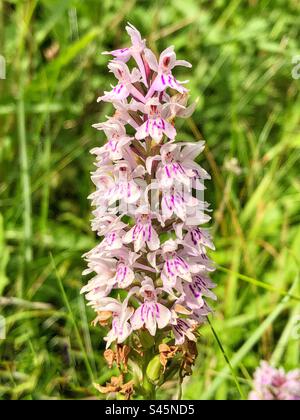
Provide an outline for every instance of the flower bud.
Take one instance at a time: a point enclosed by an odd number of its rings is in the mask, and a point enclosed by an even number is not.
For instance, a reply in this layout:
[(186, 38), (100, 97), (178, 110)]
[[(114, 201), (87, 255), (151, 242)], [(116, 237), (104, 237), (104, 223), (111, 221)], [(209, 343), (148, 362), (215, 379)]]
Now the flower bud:
[(162, 366), (160, 362), (160, 357), (161, 356), (157, 355), (153, 357), (149, 363), (146, 370), (147, 377), (148, 377), (150, 381), (154, 382), (158, 381), (159, 377), (160, 377), (161, 371)]

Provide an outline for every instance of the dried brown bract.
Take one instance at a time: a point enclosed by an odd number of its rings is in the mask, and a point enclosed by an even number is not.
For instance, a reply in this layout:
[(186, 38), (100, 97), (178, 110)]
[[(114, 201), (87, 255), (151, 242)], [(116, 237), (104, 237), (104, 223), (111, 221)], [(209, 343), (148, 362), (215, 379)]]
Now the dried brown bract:
[(109, 349), (107, 349), (104, 353), (104, 357), (110, 369), (111, 368), (112, 368), (114, 360), (115, 360), (115, 354), (113, 350)]
[(112, 316), (112, 312), (108, 311), (98, 311), (97, 313), (97, 317), (93, 320), (92, 325), (95, 326), (98, 324), (99, 324), (102, 326), (107, 326), (109, 323), (109, 321)]
[(119, 367), (120, 367), (122, 363), (123, 367), (124, 372), (127, 372), (128, 368), (128, 358), (130, 351), (130, 350), (129, 346), (125, 345), (117, 345), (117, 350), (115, 355), (115, 359), (118, 366)]
[(176, 354), (178, 351), (178, 347), (176, 346), (170, 346), (164, 343), (163, 343), (159, 345), (159, 347), (160, 361), (163, 367), (163, 371), (165, 372), (166, 367), (168, 360), (173, 359)]
[(194, 366), (198, 353), (197, 347), (195, 342), (193, 341), (187, 341), (186, 343), (182, 345), (183, 361), (182, 359), (181, 370), (181, 376), (183, 377), (188, 376), (192, 374), (192, 367)]
[(105, 394), (114, 393), (118, 393), (118, 392), (125, 396), (125, 400), (129, 400), (134, 391), (133, 386), (133, 381), (130, 381), (124, 384), (124, 377), (121, 373), (121, 375), (117, 377), (115, 376), (112, 377), (110, 382), (106, 383), (105, 387), (94, 383), (94, 386), (100, 393)]
[(129, 346), (125, 345), (117, 345), (115, 351), (111, 349), (107, 349), (104, 353), (104, 357), (110, 369), (111, 368), (112, 368), (114, 361), (119, 369), (122, 367), (123, 372), (127, 372), (128, 368), (128, 358), (130, 351), (130, 350)]

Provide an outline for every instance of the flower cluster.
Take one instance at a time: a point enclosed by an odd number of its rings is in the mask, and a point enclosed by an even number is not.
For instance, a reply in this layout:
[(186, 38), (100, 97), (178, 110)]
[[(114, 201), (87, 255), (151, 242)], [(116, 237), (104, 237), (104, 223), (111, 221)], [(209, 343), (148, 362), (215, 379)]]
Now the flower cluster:
[(269, 365), (267, 362), (263, 361), (260, 366), (256, 371), (254, 375), (254, 381), (253, 386), (254, 390), (250, 393), (249, 398), (251, 400), (300, 400), (300, 371), (299, 369), (291, 371), (287, 373), (282, 369), (277, 369)]
[[(112, 103), (115, 113), (105, 121), (93, 126), (106, 134), (107, 140), (104, 146), (95, 148), (90, 152), (96, 156), (95, 170), (92, 174), (92, 180), (96, 187), (90, 198), (94, 207), (92, 229), (103, 239), (96, 247), (85, 255), (88, 267), (84, 274), (94, 274), (82, 291), (97, 314), (94, 324), (108, 325), (110, 329), (105, 339), (109, 348), (112, 343), (119, 344), (145, 330), (155, 338), (160, 330), (164, 337), (170, 337), (170, 343), (179, 346), (190, 341), (196, 341), (196, 330), (211, 310), (204, 298), (217, 299), (211, 290), (215, 287), (208, 274), (215, 269), (207, 254), (207, 248), (214, 249), (209, 230), (198, 226), (209, 222), (208, 204), (202, 200), (204, 182), (210, 175), (194, 161), (204, 148), (204, 142), (178, 142), (176, 138), (175, 117), (188, 118), (192, 113), (196, 104), (187, 105), (188, 93), (184, 82), (179, 82), (172, 73), (177, 66), (191, 67), (190, 63), (177, 59), (173, 47), (166, 48), (158, 59), (146, 45), (139, 32), (130, 24), (125, 28), (131, 39), (130, 47), (103, 53), (113, 56), (108, 67), (118, 81), (97, 100)], [(137, 66), (130, 70), (127, 64), (131, 59)]]

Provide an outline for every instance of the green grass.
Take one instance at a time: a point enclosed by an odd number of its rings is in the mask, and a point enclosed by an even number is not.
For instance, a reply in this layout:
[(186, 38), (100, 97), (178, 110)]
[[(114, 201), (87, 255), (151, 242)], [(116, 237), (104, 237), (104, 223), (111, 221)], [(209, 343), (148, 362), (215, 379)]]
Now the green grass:
[[(91, 211), (87, 197), (92, 190), (89, 174), (92, 168), (92, 158), (87, 151), (105, 140), (90, 127), (92, 123), (102, 121), (110, 111), (109, 105), (96, 103), (96, 98), (112, 81), (106, 70), (107, 58), (99, 53), (127, 43), (124, 27), (128, 20), (140, 29), (156, 52), (173, 43), (180, 58), (191, 61), (194, 69), (178, 71), (179, 80), (189, 78), (192, 99), (199, 98), (198, 108), (192, 118), (178, 123), (179, 139), (195, 141), (205, 137), (208, 146), (199, 161), (213, 175), (205, 196), (214, 209), (212, 226), (217, 250), (212, 255), (219, 268), (214, 274), (218, 302), (214, 304), (215, 314), (201, 330), (198, 361), (193, 374), (183, 385), (183, 397), (193, 399), (240, 399), (250, 391), (252, 373), (262, 358), (289, 369), (299, 367), (299, 341), (294, 334), (300, 313), (299, 299), (300, 237), (300, 81), (292, 78), (292, 57), (300, 54), (300, 5), (298, 0), (184, 0), (155, 1), (89, 0), (5, 0), (0, 3), (0, 52), (7, 60), (7, 79), (0, 81), (0, 314), (6, 317), (7, 339), (0, 342), (0, 399), (73, 399), (98, 397), (91, 382), (104, 383), (114, 372), (107, 369), (102, 357), (104, 329), (89, 326), (94, 315), (85, 305), (79, 291), (84, 281), (81, 276), (84, 264), (80, 256), (96, 243), (89, 227)], [(160, 398), (176, 398), (178, 387), (176, 383), (159, 393)], [(49, 48), (60, 50), (49, 58)]]

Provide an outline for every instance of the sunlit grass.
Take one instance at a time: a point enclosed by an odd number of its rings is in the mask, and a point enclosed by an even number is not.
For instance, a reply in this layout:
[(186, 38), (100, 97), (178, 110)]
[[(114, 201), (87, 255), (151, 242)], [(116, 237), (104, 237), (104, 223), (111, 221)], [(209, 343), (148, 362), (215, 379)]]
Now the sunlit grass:
[[(0, 342), (0, 399), (95, 398), (94, 381), (104, 383), (114, 372), (109, 372), (102, 358), (104, 330), (90, 326), (93, 316), (78, 294), (82, 284), (82, 254), (92, 247), (96, 240), (89, 230), (90, 206), (86, 198), (93, 189), (88, 176), (93, 166), (88, 150), (105, 139), (91, 129), (91, 124), (103, 120), (110, 110), (107, 105), (96, 103), (96, 98), (110, 83), (104, 71), (107, 59), (99, 53), (124, 44), (123, 26), (128, 19), (139, 28), (156, 51), (174, 43), (180, 57), (193, 63), (189, 86), (194, 99), (199, 98), (198, 108), (192, 118), (180, 125), (180, 140), (207, 140), (207, 148), (200, 163), (213, 175), (206, 191), (207, 201), (213, 203), (212, 228), (217, 249), (213, 256), (218, 268), (213, 277), (217, 285), (218, 302), (214, 303), (215, 312), (210, 324), (202, 328), (199, 343), (199, 358), (192, 378), (184, 381), (183, 398), (239, 399), (250, 390), (252, 373), (262, 358), (289, 369), (299, 366), (299, 338), (294, 333), (300, 313), (299, 299), (300, 199), (300, 81), (292, 78), (292, 56), (300, 55), (299, 2), (295, 0), (204, 1), (184, 0), (149, 1), (10, 0), (0, 2), (0, 50), (7, 62), (7, 79), (0, 81), (0, 296), (0, 314), (5, 315), (7, 323), (7, 339)], [(172, 384), (161, 391), (161, 398), (176, 398), (178, 385)], [(186, 75), (182, 69), (179, 79), (184, 80)]]

